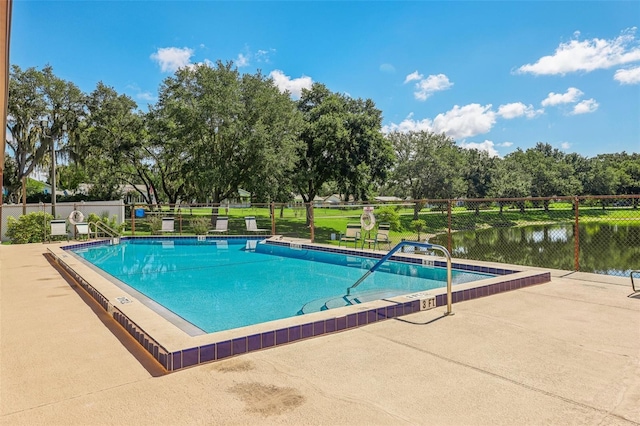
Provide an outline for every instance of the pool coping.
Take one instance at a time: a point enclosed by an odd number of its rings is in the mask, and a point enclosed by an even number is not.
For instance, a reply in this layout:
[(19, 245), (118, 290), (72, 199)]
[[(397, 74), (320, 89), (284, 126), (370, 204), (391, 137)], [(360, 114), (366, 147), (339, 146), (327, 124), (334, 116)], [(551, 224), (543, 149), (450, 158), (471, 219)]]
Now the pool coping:
[[(83, 243), (48, 248), (57, 264), (93, 298), (117, 322), (168, 371), (174, 371), (200, 364), (324, 335), (343, 331), (425, 310), (447, 306), (446, 288), (435, 289), (287, 318), (239, 328), (194, 336), (190, 335), (125, 291), (67, 251), (71, 249), (112, 243), (112, 240), (97, 240)], [(483, 262), (454, 259), (451, 265), (456, 269), (493, 274), (497, 277), (452, 286), (452, 304), (551, 281), (551, 273), (545, 270), (501, 265)], [(387, 252), (332, 246), (300, 241), (285, 240), (281, 237), (266, 237), (267, 244), (361, 256), (380, 259)], [(412, 263), (446, 267), (446, 259), (431, 255), (428, 260), (424, 256), (408, 253), (397, 253), (391, 259)], [(205, 236), (204, 240), (239, 239), (264, 240), (265, 236)], [(150, 237), (124, 237), (121, 239), (194, 239), (196, 236), (154, 236)]]

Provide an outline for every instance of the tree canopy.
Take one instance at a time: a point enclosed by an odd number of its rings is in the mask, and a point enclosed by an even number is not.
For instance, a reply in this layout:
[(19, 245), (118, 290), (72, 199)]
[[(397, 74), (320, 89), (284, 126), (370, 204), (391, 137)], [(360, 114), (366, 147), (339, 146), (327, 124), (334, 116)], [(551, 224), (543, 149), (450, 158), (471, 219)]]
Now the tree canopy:
[(51, 146), (60, 163), (57, 179), (61, 189), (76, 189), (82, 181), (91, 185), (90, 196), (102, 199), (121, 198), (123, 184), (129, 184), (149, 203), (160, 201), (176, 204), (180, 201), (218, 203), (239, 193), (240, 187), (252, 193), (253, 201), (288, 201), (297, 193), (310, 204), (317, 196), (337, 192), (346, 200), (369, 200), (379, 194), (419, 199), (544, 197), (576, 195), (640, 194), (640, 154), (621, 152), (587, 158), (575, 153), (566, 153), (542, 142), (526, 150), (518, 149), (502, 158), (490, 156), (487, 152), (460, 147), (450, 136), (423, 131), (382, 133), (382, 114), (373, 101), (335, 92), (316, 82), (295, 101), (260, 72), (241, 74), (231, 61), (183, 67), (161, 82), (157, 101), (142, 113), (134, 100), (100, 81), (91, 93), (84, 93), (74, 84), (56, 76), (51, 67), (22, 69), (13, 65), (10, 75), (7, 128), (8, 141), (3, 183), (9, 192), (8, 200), (17, 202), (22, 178), (38, 170), (46, 174), (50, 166)]

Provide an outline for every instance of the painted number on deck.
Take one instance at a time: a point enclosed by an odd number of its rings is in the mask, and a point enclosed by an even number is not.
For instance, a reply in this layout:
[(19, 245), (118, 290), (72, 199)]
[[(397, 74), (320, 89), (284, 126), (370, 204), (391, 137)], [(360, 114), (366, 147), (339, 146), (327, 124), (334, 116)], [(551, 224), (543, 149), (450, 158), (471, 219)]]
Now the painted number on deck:
[(436, 307), (436, 303), (435, 296), (431, 298), (425, 299), (421, 299), (420, 302), (420, 310), (428, 310)]

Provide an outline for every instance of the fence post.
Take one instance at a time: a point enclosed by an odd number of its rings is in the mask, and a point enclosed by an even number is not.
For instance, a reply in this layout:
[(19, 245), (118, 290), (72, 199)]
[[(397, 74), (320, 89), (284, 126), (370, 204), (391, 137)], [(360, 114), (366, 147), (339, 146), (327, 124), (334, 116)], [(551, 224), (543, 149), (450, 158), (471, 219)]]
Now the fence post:
[(276, 231), (275, 214), (275, 206), (273, 200), (270, 204), (271, 225), (271, 231), (272, 235), (275, 235)]
[(579, 259), (580, 244), (579, 239), (579, 197), (575, 196), (574, 199), (575, 218), (574, 231), (574, 269), (576, 272), (580, 270)]
[(133, 237), (135, 234), (135, 204), (133, 201), (131, 204), (131, 231)]
[(310, 217), (310, 237), (311, 243), (314, 243), (315, 239), (315, 233), (314, 216), (314, 212), (313, 203), (311, 202), (309, 207)]
[(448, 239), (447, 248), (450, 254), (452, 251), (452, 201), (453, 200), (449, 199), (447, 204), (448, 210)]

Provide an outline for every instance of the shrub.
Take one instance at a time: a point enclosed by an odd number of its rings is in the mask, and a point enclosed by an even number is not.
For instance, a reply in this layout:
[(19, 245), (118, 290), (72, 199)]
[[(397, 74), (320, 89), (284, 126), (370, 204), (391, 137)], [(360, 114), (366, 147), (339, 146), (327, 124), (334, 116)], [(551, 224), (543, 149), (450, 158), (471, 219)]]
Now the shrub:
[(390, 229), (394, 231), (401, 231), (401, 227), (400, 218), (398, 213), (398, 209), (392, 206), (386, 206), (375, 212), (375, 216), (378, 223), (390, 223)]
[(198, 217), (191, 219), (190, 223), (193, 230), (196, 235), (202, 235), (206, 234), (209, 229), (209, 219), (206, 217)]
[(49, 222), (54, 218), (51, 214), (44, 212), (33, 212), (26, 215), (22, 215), (17, 219), (8, 216), (8, 228), (6, 234), (10, 239), (13, 244), (20, 244), (42, 242), (50, 236), (50, 229)]
[(420, 239), (420, 235), (422, 231), (426, 229), (426, 223), (423, 219), (419, 219), (417, 220), (412, 220), (411, 225), (412, 229), (416, 231), (418, 235), (418, 242)]
[(107, 211), (103, 211), (100, 216), (94, 213), (90, 213), (86, 221), (89, 223), (95, 223), (99, 221), (103, 223), (109, 227), (121, 233), (125, 227), (125, 223), (118, 224), (117, 220), (117, 216), (115, 215), (109, 218)]
[(151, 216), (148, 218), (148, 222), (150, 229), (152, 235), (157, 235), (161, 234), (162, 224), (162, 218), (158, 216)]

